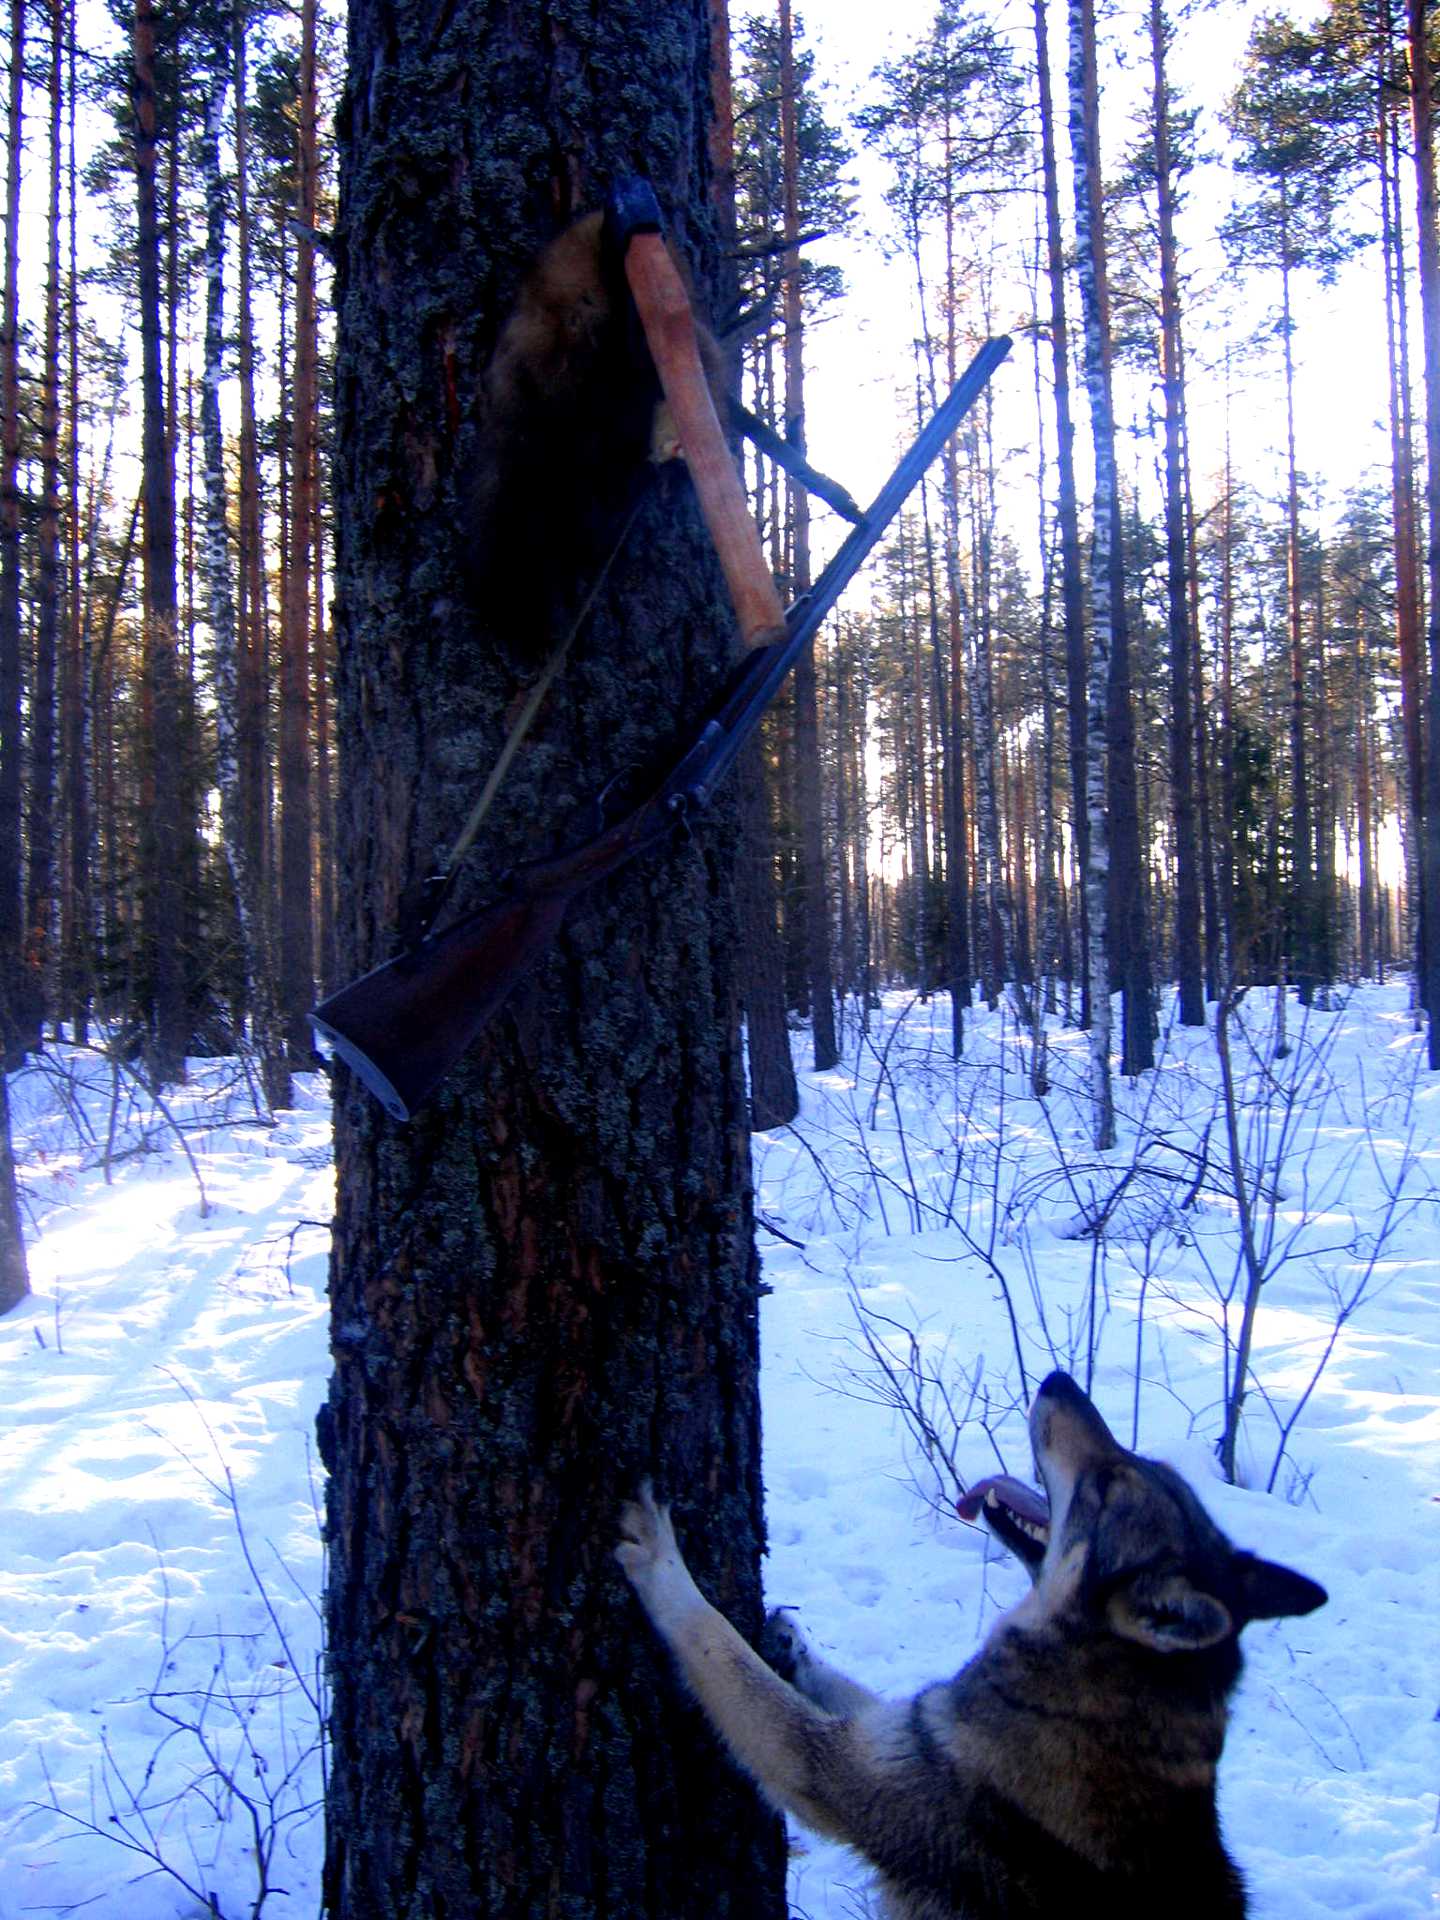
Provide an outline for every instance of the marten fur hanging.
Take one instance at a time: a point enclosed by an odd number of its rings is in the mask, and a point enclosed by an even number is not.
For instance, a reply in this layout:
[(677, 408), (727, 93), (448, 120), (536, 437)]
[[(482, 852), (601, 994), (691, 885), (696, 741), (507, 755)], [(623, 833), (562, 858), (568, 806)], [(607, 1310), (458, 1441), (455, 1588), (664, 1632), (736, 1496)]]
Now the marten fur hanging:
[[(482, 450), (470, 492), (468, 520), (476, 535), (466, 569), (482, 618), (520, 662), (543, 658), (611, 546), (652, 460), (669, 460), (678, 450), (643, 336), (623, 282), (623, 263), (605, 242), (603, 214), (584, 215), (546, 247), (524, 282), (483, 379), (481, 395)], [(707, 330), (696, 328), (721, 416), (725, 407), (723, 357)]]

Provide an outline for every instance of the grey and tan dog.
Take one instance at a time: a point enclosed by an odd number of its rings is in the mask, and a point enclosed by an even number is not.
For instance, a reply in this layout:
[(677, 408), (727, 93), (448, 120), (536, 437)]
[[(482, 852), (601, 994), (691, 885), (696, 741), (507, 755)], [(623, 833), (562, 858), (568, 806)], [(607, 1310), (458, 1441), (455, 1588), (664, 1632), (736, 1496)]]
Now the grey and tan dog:
[(1047, 1378), (1031, 1407), (1030, 1434), (1045, 1500), (1008, 1476), (979, 1483), (965, 1502), (1025, 1564), (1034, 1585), (960, 1672), (903, 1703), (882, 1700), (818, 1659), (783, 1615), (769, 1617), (763, 1660), (701, 1595), (682, 1560), (668, 1514), (647, 1489), (623, 1511), (617, 1556), (691, 1690), (737, 1760), (775, 1803), (818, 1831), (853, 1846), (876, 1867), (887, 1920), (1050, 1920), (1092, 1897), (1105, 1920), (1240, 1920), (1247, 1908), (1241, 1876), (1222, 1843), (1214, 1796), (1229, 1696), (1242, 1667), (1237, 1635), (1249, 1621), (1308, 1613), (1326, 1600), (1324, 1589), (1296, 1572), (1233, 1548), (1177, 1472), (1121, 1448), (1085, 1394), (1063, 1373)]

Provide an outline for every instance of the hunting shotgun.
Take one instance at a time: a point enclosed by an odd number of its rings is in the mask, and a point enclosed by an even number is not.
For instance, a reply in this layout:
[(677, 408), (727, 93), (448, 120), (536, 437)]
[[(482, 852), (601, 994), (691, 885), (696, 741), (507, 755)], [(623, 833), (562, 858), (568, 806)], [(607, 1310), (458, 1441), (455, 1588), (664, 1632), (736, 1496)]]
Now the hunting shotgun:
[(731, 456), (715, 415), (697, 344), (688, 298), (662, 240), (653, 196), (641, 182), (617, 193), (627, 279), (748, 648), (707, 715), (646, 799), (577, 848), (521, 864), (507, 873), (499, 899), (409, 943), (407, 950), (338, 991), (311, 1014), (322, 1052), (341, 1058), (396, 1119), (407, 1119), (455, 1064), (556, 934), (574, 898), (646, 850), (675, 839), (679, 826), (705, 807), (807, 645), (1011, 348), (1007, 337), (985, 343), (814, 585), (783, 614)]

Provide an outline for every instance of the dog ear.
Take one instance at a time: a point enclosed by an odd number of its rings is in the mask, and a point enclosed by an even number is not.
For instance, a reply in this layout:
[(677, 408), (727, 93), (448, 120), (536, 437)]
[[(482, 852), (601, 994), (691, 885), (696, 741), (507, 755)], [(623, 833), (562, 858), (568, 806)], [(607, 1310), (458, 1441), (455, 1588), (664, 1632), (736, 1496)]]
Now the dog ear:
[(1231, 1613), (1219, 1600), (1195, 1586), (1181, 1574), (1159, 1577), (1143, 1574), (1114, 1593), (1107, 1604), (1107, 1616), (1113, 1632), (1160, 1653), (1199, 1651), (1217, 1644), (1236, 1631)]
[(1236, 1582), (1242, 1611), (1245, 1619), (1264, 1619), (1304, 1615), (1324, 1604), (1328, 1598), (1326, 1590), (1317, 1583), (1290, 1568), (1242, 1552), (1235, 1555), (1232, 1571)]

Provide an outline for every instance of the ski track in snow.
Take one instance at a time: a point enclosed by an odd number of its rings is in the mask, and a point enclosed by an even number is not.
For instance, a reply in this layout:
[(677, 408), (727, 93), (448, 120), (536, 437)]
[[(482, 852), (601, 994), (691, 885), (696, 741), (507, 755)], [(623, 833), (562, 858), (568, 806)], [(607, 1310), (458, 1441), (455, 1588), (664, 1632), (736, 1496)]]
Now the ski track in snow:
[[(1000, 1027), (977, 1014), (958, 1073), (944, 1054), (949, 1009), (887, 1000), (860, 1069), (806, 1077), (802, 1126), (755, 1139), (759, 1214), (799, 1245), (760, 1232), (770, 1296), (762, 1313), (770, 1603), (793, 1606), (826, 1654), (880, 1692), (903, 1694), (958, 1667), (1026, 1583), (988, 1535), (953, 1518), (858, 1336), (857, 1300), (894, 1367), (916, 1350), (971, 1410), (953, 1450), (961, 1474), (1029, 1470), (1011, 1328), (995, 1269), (1012, 1290), (1030, 1388), (1053, 1363), (1083, 1373), (1092, 1297), (1096, 1303), (1095, 1398), (1121, 1439), (1130, 1442), (1139, 1347), (1139, 1446), (1184, 1470), (1234, 1539), (1323, 1581), (1330, 1604), (1307, 1618), (1252, 1626), (1221, 1777), (1225, 1832), (1250, 1881), (1254, 1920), (1433, 1920), (1440, 1906), (1440, 1594), (1440, 1088), (1421, 1072), (1400, 988), (1369, 988), (1298, 1031), (1298, 1065), (1274, 1069), (1271, 1088), (1295, 1087), (1292, 1152), (1273, 1216), (1297, 1254), (1268, 1286), (1257, 1327), (1255, 1372), (1282, 1418), (1303, 1391), (1332, 1328), (1330, 1291), (1364, 1271), (1387, 1180), (1404, 1191), (1363, 1303), (1339, 1334), (1269, 1494), (1275, 1419), (1257, 1392), (1242, 1428), (1243, 1487), (1225, 1486), (1214, 1460), (1220, 1381), (1212, 1271), (1228, 1278), (1230, 1210), (1216, 1184), (1223, 1143), (1198, 1073), (1206, 1036), (1171, 1035), (1156, 1076), (1116, 1091), (1153, 1140), (1115, 1218), (1098, 1291), (1093, 1241), (1070, 1230), (1106, 1177), (1093, 1169), (1066, 1187), (1020, 1074), (1006, 1076), (1009, 1138), (1031, 1141), (986, 1197), (999, 1114), (975, 1062), (994, 1058)], [(167, 1733), (147, 1695), (186, 1721), (208, 1691), (204, 1729), (241, 1784), (275, 1793), (279, 1827), (266, 1920), (316, 1913), (321, 1839), (313, 1713), (321, 1571), (312, 1434), (328, 1371), (323, 1226), (333, 1206), (324, 1082), (302, 1076), (296, 1108), (267, 1129), (210, 1065), (175, 1100), (207, 1198), (160, 1117), (133, 1102), (119, 1139), (150, 1147), (98, 1170), (112, 1090), (100, 1063), (75, 1057), (93, 1141), (81, 1152), (45, 1072), (12, 1081), (18, 1152), (33, 1222), (32, 1299), (0, 1322), (0, 1920), (74, 1909), (105, 1920), (193, 1920), (213, 1892), (226, 1919), (249, 1912), (255, 1889), (241, 1821), (218, 1824), (197, 1793), (176, 1797), (206, 1766), (192, 1733)], [(851, 1920), (868, 1912), (864, 1866), (796, 1829), (790, 1901), (804, 1920)], [(1083, 1076), (1083, 1039), (1057, 1038), (1051, 1116), (1073, 1162), (1089, 1168), (1082, 1118), (1064, 1090)], [(114, 1844), (145, 1821), (193, 1892)], [(1253, 1150), (1274, 1139), (1275, 1099), (1242, 1108)], [(1196, 1204), (1177, 1215), (1166, 1199), (1190, 1188), (1197, 1165), (1207, 1169)], [(48, 1807), (51, 1794), (109, 1837), (89, 1835)], [(963, 1244), (953, 1218), (966, 1218), (993, 1266)], [(261, 1776), (241, 1743), (247, 1723), (267, 1761)]]

